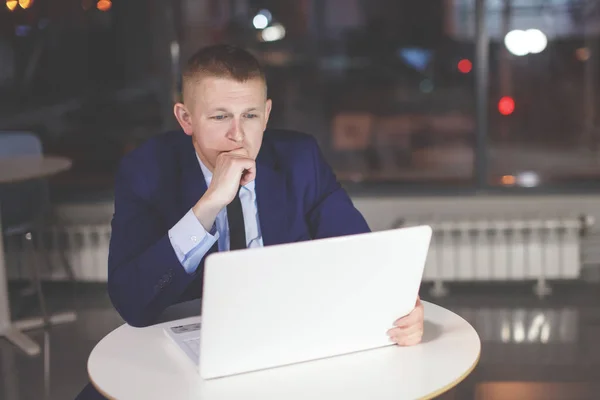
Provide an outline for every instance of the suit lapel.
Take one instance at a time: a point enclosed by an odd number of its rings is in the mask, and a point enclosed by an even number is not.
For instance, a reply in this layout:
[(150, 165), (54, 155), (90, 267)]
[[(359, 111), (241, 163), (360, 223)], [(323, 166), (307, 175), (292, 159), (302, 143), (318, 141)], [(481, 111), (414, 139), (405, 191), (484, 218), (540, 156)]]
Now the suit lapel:
[(263, 144), (257, 160), (257, 174), (255, 187), (257, 199), (257, 204), (262, 237), (265, 246), (286, 243), (285, 227), (288, 226), (287, 207), (287, 186), (285, 176), (278, 167), (274, 152), (267, 141), (265, 140)]

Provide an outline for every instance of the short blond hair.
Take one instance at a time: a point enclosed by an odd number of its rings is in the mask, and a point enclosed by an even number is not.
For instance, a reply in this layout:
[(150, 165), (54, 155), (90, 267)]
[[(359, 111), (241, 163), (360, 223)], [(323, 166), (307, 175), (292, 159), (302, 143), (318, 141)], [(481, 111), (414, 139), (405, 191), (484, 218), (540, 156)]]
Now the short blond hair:
[(183, 93), (185, 97), (186, 88), (191, 84), (197, 84), (202, 77), (212, 77), (232, 79), (239, 82), (244, 82), (257, 78), (262, 80), (266, 84), (266, 79), (264, 70), (260, 63), (251, 53), (244, 49), (236, 46), (224, 44), (220, 44), (202, 48), (191, 56), (188, 60), (183, 71)]

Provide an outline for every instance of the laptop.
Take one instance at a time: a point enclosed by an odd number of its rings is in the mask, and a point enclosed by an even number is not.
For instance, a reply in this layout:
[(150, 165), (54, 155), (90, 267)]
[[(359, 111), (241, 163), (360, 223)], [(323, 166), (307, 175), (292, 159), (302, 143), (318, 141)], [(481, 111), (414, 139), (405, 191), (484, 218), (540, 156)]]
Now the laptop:
[(183, 351), (198, 369), (202, 379), (211, 379), (325, 358), (392, 345), (386, 333), (396, 319), (408, 314), (414, 307), (421, 282), (432, 233), (430, 226), (418, 226), (355, 235), (211, 254), (205, 261), (201, 321), (199, 316), (175, 322), (165, 328), (165, 332)]

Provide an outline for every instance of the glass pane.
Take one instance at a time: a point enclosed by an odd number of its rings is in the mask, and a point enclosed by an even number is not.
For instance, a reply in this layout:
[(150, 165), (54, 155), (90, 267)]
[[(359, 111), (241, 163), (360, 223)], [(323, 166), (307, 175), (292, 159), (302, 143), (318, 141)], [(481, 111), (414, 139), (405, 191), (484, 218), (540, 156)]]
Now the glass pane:
[(600, 31), (600, 11), (597, 2), (568, 0), (536, 1), (497, 0), (490, 3), (487, 16), (489, 22), (491, 43), (490, 52), (490, 89), (491, 106), (489, 124), (490, 183), (494, 185), (527, 187), (561, 185), (580, 185), (586, 188), (594, 185), (600, 175), (597, 99), (599, 71), (598, 66), (598, 35)]
[(187, 54), (201, 45), (226, 40), (247, 46), (267, 65), (270, 95), (274, 103), (270, 126), (298, 130), (315, 135), (340, 180), (356, 182), (411, 182), (433, 184), (472, 185), (473, 171), (474, 103), (473, 38), (459, 38), (452, 27), (473, 16), (468, 9), (462, 14), (451, 1), (346, 0), (289, 0), (217, 1), (203, 3), (196, 0), (185, 0), (182, 5), (183, 53)]
[(267, 67), (270, 95), (274, 101), (271, 126), (298, 130), (314, 135), (341, 180), (348, 182), (409, 182), (428, 185), (472, 185), (474, 154), (474, 39), (472, 33), (464, 35), (459, 31), (463, 25), (473, 26), (472, 0), (458, 3), (452, 1), (340, 0), (152, 0), (51, 2), (47, 0), (37, 0), (25, 9), (19, 5), (13, 10), (0, 6), (0, 129), (31, 129), (41, 136), (46, 151), (73, 158), (73, 168), (56, 181), (76, 192), (111, 189), (119, 158), (144, 140), (177, 125), (172, 116), (172, 102), (177, 97), (180, 65), (199, 47), (218, 42), (235, 42), (253, 51)]
[(70, 1), (37, 0), (33, 2), (12, 2), (14, 10), (8, 9), (8, 2), (0, 2), (0, 130), (30, 130), (40, 136), (45, 152), (68, 157), (73, 161), (73, 168), (52, 180), (59, 196), (104, 193), (110, 194), (114, 184), (113, 175), (122, 156), (145, 139), (164, 130), (172, 109), (171, 96), (163, 87), (169, 84), (168, 75), (162, 74), (163, 64), (169, 65), (168, 44), (161, 43), (156, 39), (169, 37), (168, 25), (160, 22), (166, 8), (154, 1), (137, 0), (117, 1), (80, 0)]

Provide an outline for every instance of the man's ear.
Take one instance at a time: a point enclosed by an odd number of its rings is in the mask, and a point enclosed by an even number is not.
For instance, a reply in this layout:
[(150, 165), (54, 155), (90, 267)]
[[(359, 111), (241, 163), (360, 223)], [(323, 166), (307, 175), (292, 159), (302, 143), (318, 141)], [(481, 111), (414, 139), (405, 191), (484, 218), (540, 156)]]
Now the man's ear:
[(264, 125), (263, 129), (266, 129), (270, 115), (272, 107), (272, 101), (271, 99), (267, 99), (266, 103), (265, 112), (265, 116)]
[(183, 103), (176, 103), (174, 106), (174, 113), (175, 117), (183, 130), (187, 135), (191, 136), (193, 132), (192, 123), (192, 119), (191, 115), (186, 107)]

